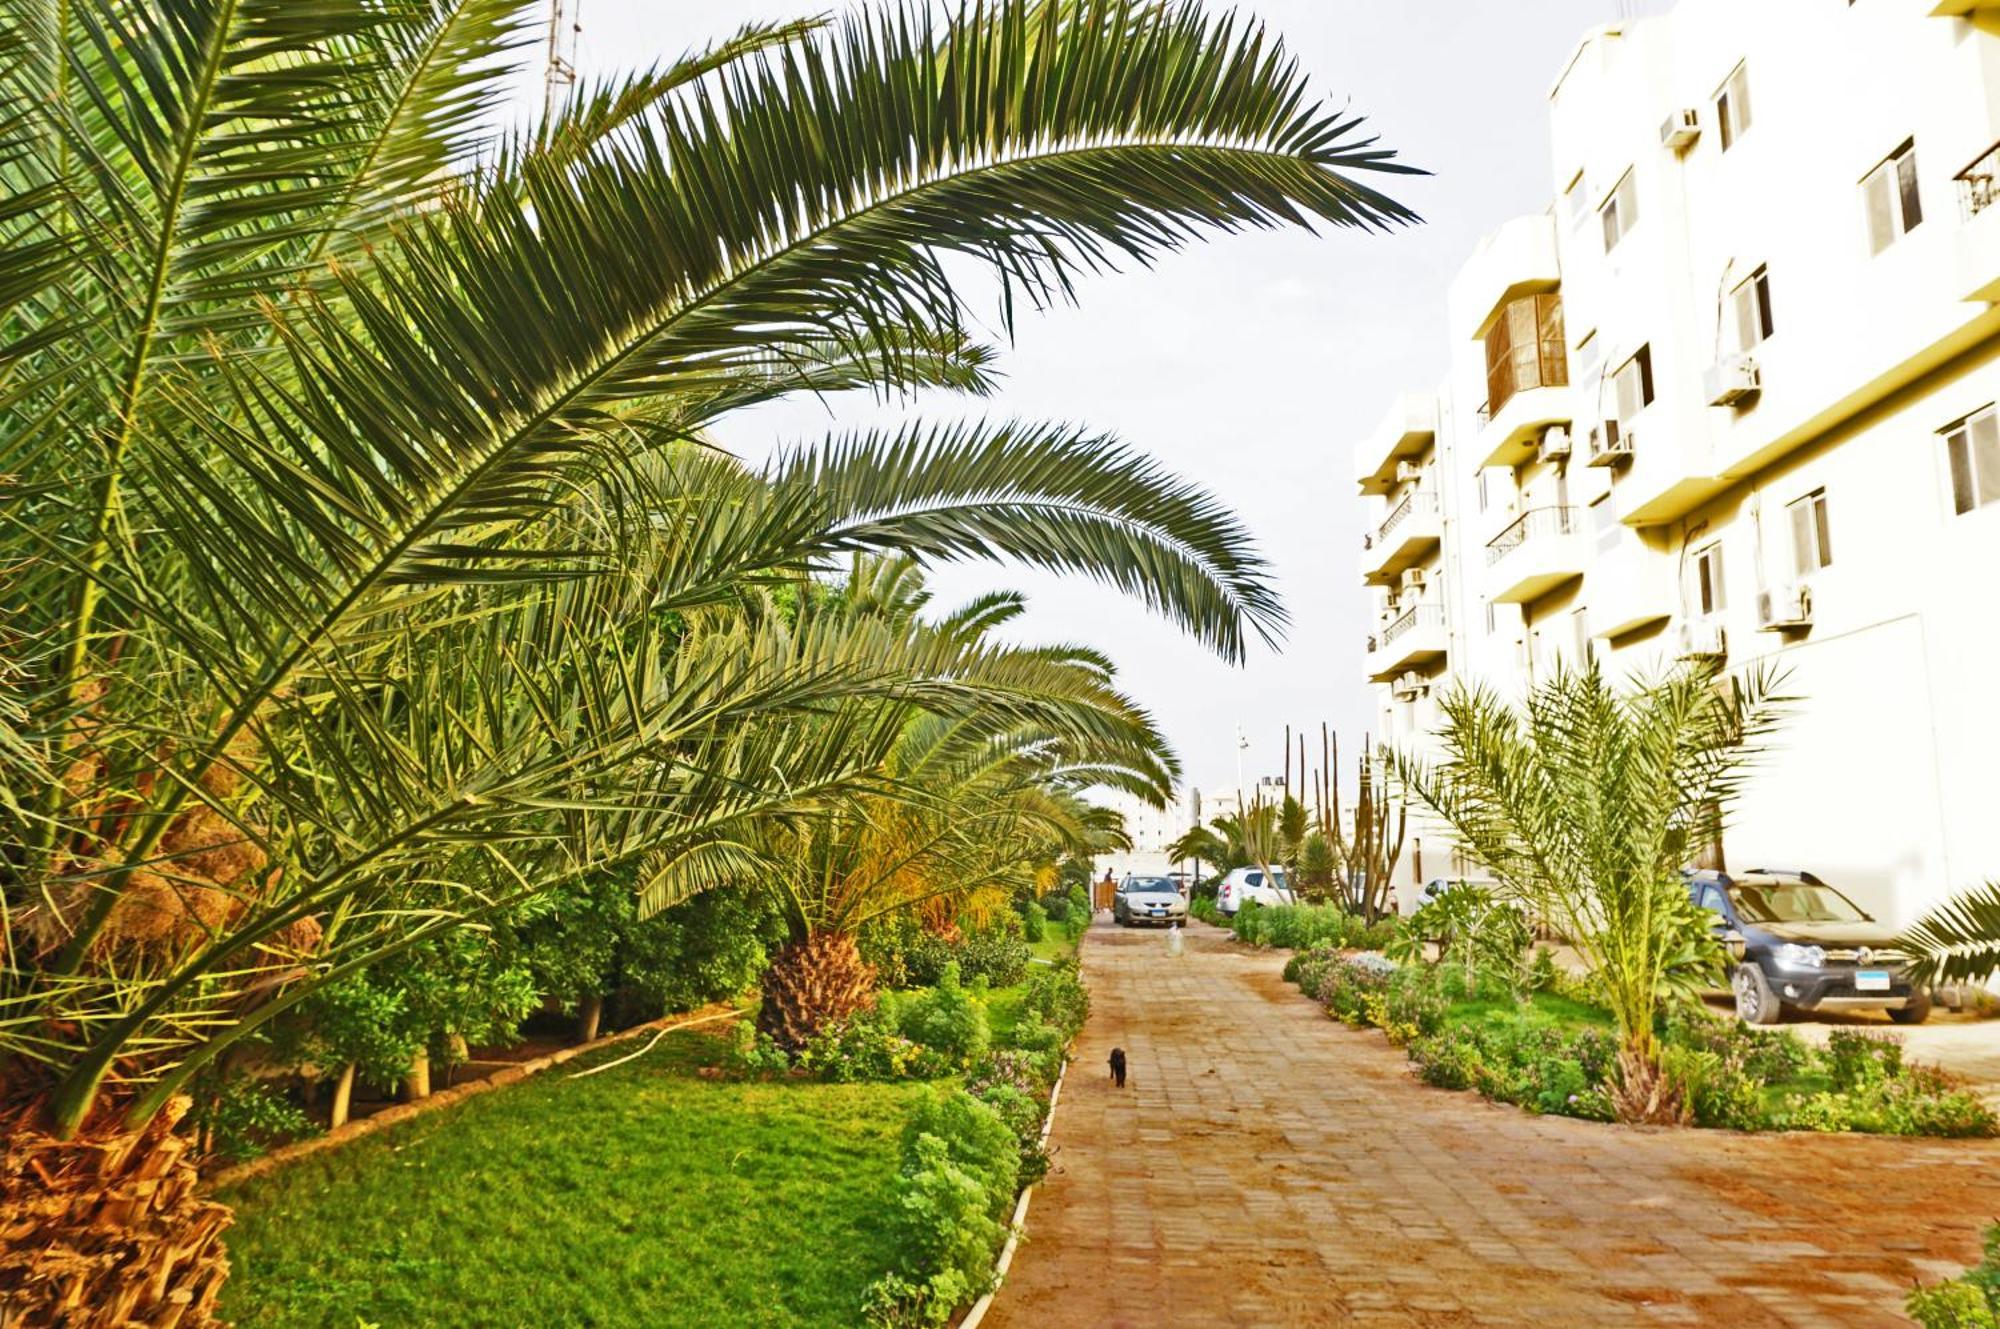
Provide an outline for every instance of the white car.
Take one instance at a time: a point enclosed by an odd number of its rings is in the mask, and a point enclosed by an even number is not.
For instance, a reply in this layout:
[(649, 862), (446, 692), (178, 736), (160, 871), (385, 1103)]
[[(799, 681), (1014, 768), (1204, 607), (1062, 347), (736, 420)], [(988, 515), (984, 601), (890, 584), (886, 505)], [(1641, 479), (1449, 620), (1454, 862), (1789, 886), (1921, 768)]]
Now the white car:
[(1219, 884), (1216, 905), (1218, 912), (1226, 916), (1234, 916), (1244, 903), (1254, 903), (1265, 906), (1295, 903), (1284, 868), (1239, 867), (1229, 872)]

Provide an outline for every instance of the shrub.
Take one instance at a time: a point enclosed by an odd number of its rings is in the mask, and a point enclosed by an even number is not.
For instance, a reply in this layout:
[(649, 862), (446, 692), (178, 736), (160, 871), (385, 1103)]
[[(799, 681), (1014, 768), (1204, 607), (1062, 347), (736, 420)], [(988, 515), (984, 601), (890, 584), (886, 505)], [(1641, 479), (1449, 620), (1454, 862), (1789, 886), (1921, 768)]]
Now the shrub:
[(1060, 925), (1069, 922), (1071, 907), (1070, 901), (1065, 895), (1053, 894), (1043, 898), (1039, 903), (1048, 922)]
[(619, 944), (617, 961), (621, 980), (617, 1001), (621, 1015), (637, 1020), (697, 1008), (709, 1002), (735, 997), (753, 987), (767, 964), (767, 944), (777, 937), (782, 924), (765, 899), (756, 891), (714, 890), (629, 925)]
[(1009, 1084), (997, 1083), (990, 1085), (976, 1095), (978, 1100), (994, 1110), (1015, 1136), (1019, 1161), (1018, 1180), (1022, 1187), (1033, 1185), (1046, 1174), (1049, 1159), (1041, 1146), (1040, 1133), (1044, 1112), (1043, 1102), (1031, 1092)]
[(1389, 980), (1396, 967), (1379, 955), (1364, 953), (1355, 955), (1335, 955), (1319, 982), (1319, 998), (1331, 1015), (1351, 1024), (1372, 1024), (1367, 998), (1385, 1001)]
[(1450, 1002), (1430, 972), (1421, 967), (1409, 966), (1398, 969), (1388, 983), (1385, 1005), (1386, 1029), (1397, 1042), (1409, 1043), (1418, 1036), (1435, 1035), (1443, 1029)]
[(1231, 927), (1230, 921), (1224, 918), (1216, 907), (1213, 891), (1207, 894), (1194, 894), (1190, 900), (1189, 913), (1191, 917), (1208, 924), (1220, 927)]
[(1906, 1298), (1905, 1308), (1910, 1318), (1925, 1329), (1993, 1329), (2000, 1324), (1993, 1307), (1981, 1289), (1963, 1280), (1952, 1280), (1937, 1285), (1913, 1289)]
[(943, 1325), (957, 1306), (975, 1297), (992, 1283), (992, 1259), (1005, 1234), (1001, 1218), (1018, 1185), (1020, 1158), (1017, 1137), (998, 1111), (961, 1090), (920, 1103), (906, 1127), (894, 1219), (902, 1264), (869, 1289), (862, 1313), (869, 1323), (883, 1325)]
[(1022, 1003), (1022, 1015), (1033, 1017), (1062, 1031), (1064, 1043), (1081, 1030), (1088, 1017), (1090, 1003), (1087, 990), (1081, 982), (1078, 961), (1072, 956), (1049, 966), (1038, 966), (1028, 980)]
[[(899, 1033), (897, 1016), (884, 1006), (823, 1027), (799, 1053), (796, 1065), (831, 1083), (876, 1082), (910, 1078), (933, 1078), (958, 1069), (951, 1055), (925, 1046)], [(767, 1055), (761, 1045), (742, 1059), (747, 1068), (765, 1065)], [(774, 1043), (770, 1049), (782, 1058)]]
[(1371, 931), (1359, 916), (1338, 905), (1299, 904), (1266, 906), (1246, 904), (1230, 924), (1239, 939), (1253, 945), (1301, 950), (1323, 945), (1347, 948), (1379, 943), (1380, 933)]
[(268, 1083), (245, 1078), (233, 1078), (223, 1082), (217, 1091), (200, 1102), (194, 1120), (209, 1156), (230, 1162), (241, 1162), (256, 1157), (272, 1145), (317, 1131), (318, 1127), (303, 1109)]
[(959, 968), (955, 962), (946, 965), (936, 986), (915, 996), (903, 1008), (899, 1022), (902, 1036), (939, 1054), (955, 1068), (971, 1066), (985, 1054), (990, 1040), (984, 1007), (961, 986)]
[(1662, 1051), (1662, 1071), (1683, 1089), (1694, 1122), (1697, 1126), (1745, 1131), (1757, 1130), (1769, 1124), (1760, 1081), (1745, 1070), (1740, 1059), (1723, 1052), (1669, 1044)]
[(1048, 918), (1046, 911), (1037, 903), (1027, 902), (1021, 910), (1022, 926), (1022, 934), (1024, 941), (1030, 944), (1042, 942), (1046, 938)]
[(2000, 1324), (2000, 1224), (1986, 1229), (1984, 1241), (1984, 1259), (1963, 1277), (1931, 1287), (1914, 1289), (1904, 1305), (1911, 1318), (1927, 1329), (1993, 1329)]
[(1841, 1029), (1830, 1032), (1826, 1053), (1829, 1073), (1834, 1090), (1845, 1091), (1878, 1086), (1898, 1077), (1902, 1070), (1902, 1046), (1897, 1040)]
[(982, 979), (992, 987), (1009, 987), (1021, 982), (1032, 961), (1032, 954), (1022, 934), (1022, 923), (1019, 916), (1009, 913), (1001, 916), (990, 926), (968, 933), (956, 955), (962, 980), (969, 984)]

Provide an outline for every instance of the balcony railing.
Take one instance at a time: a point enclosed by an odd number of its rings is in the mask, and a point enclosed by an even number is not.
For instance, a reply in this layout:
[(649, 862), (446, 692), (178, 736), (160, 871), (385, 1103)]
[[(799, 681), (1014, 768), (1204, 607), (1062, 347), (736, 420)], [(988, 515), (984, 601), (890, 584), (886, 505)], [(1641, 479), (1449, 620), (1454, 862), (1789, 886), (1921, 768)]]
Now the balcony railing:
[(2000, 143), (1996, 143), (1955, 177), (1958, 184), (1963, 219), (1969, 220), (2000, 199)]
[(1379, 526), (1376, 535), (1376, 542), (1385, 542), (1393, 530), (1414, 513), (1431, 514), (1436, 511), (1436, 498), (1434, 494), (1413, 489), (1392, 509)]
[(1443, 610), (1440, 604), (1419, 604), (1408, 610), (1384, 628), (1381, 634), (1381, 643), (1385, 649), (1398, 638), (1414, 628), (1421, 626), (1443, 627)]
[(1572, 534), (1580, 529), (1576, 509), (1569, 506), (1548, 506), (1526, 510), (1487, 544), (1487, 562), (1490, 567), (1532, 539)]

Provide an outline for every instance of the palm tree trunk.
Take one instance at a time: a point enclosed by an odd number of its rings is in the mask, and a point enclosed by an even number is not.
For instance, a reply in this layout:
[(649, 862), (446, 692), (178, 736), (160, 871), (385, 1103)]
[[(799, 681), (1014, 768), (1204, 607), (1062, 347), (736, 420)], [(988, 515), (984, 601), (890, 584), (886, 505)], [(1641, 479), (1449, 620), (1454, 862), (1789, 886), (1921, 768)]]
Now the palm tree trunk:
[(406, 1076), (405, 1083), (406, 1097), (412, 1101), (426, 1097), (430, 1094), (430, 1061), (428, 1051), (420, 1051), (415, 1057)]
[(762, 981), (762, 1000), (756, 1025), (787, 1052), (796, 1052), (824, 1027), (875, 1005), (875, 970), (863, 961), (852, 937), (838, 933), (815, 933), (777, 949)]
[(115, 1122), (65, 1140), (38, 1130), (39, 1106), (0, 1123), (8, 1147), (0, 1161), (0, 1216), (4, 1216), (5, 1237), (0, 1253), (0, 1322), (23, 1327), (60, 1325), (65, 1329), (193, 1329), (214, 1324), (214, 1304), (230, 1268), (219, 1236), (233, 1220), (229, 1208), (197, 1195), (198, 1170), (186, 1155), (192, 1142), (174, 1129), (192, 1103), (178, 1095), (142, 1129), (125, 1131)]
[(1691, 1120), (1691, 1109), (1684, 1087), (1666, 1074), (1660, 1064), (1657, 1049), (1628, 1040), (1620, 1049), (1617, 1061), (1618, 1074), (1608, 1093), (1614, 1115), (1621, 1123), (1684, 1126)]
[(351, 1062), (344, 1066), (336, 1082), (330, 1110), (329, 1129), (337, 1129), (347, 1123), (351, 1112), (352, 1092), (356, 1075), (356, 1064)]

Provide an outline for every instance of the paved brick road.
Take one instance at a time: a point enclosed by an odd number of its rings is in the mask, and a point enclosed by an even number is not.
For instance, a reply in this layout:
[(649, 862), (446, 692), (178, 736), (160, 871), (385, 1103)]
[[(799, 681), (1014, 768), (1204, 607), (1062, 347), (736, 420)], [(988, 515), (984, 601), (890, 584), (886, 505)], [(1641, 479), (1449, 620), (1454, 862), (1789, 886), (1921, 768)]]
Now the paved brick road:
[[(1663, 1323), (1749, 1326), (1894, 1324), (1906, 1288), (1955, 1271), (1976, 1257), (1980, 1226), (2000, 1211), (2000, 1144), (1627, 1129), (1528, 1114), (1417, 1084), (1379, 1033), (1342, 1028), (1278, 978), (1283, 954), (1247, 952), (1197, 924), (1184, 958), (1169, 960), (1160, 935), (1098, 926), (1087, 936), (1083, 958), (1095, 1005), (1053, 1127), (1057, 1167), (1032, 1204), (1028, 1237), (986, 1322), (993, 1329), (1047, 1329), (1051, 1326), (1318, 1326), (1369, 1320), (1394, 1324), (1571, 1326)], [(1112, 1045), (1126, 1048), (1132, 1075), (1123, 1094), (1109, 1088), (1101, 1068)]]

